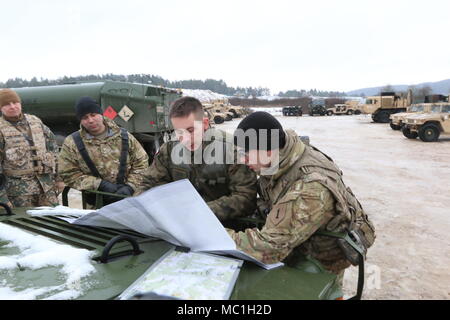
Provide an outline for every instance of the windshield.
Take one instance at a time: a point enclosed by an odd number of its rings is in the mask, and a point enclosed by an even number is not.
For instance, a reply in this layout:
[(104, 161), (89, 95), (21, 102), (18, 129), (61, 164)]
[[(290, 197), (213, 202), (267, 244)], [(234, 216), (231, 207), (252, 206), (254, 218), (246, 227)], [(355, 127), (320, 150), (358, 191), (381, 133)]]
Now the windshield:
[(431, 112), (433, 113), (437, 113), (441, 112), (441, 106), (439, 105), (434, 105), (433, 107), (432, 105)]
[(443, 106), (442, 108), (442, 112), (449, 113), (450, 113), (450, 105), (446, 105), (448, 106)]

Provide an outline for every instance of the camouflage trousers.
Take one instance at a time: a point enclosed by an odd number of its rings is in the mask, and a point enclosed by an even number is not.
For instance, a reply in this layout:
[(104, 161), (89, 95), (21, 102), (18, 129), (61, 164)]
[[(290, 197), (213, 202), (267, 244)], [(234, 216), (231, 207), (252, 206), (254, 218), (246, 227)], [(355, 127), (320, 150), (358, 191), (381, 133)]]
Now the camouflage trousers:
[(26, 195), (14, 197), (9, 195), (9, 199), (13, 206), (14, 207), (26, 207), (49, 206), (55, 206), (59, 205), (59, 204), (56, 192), (52, 190), (46, 193), (42, 193), (31, 195)]

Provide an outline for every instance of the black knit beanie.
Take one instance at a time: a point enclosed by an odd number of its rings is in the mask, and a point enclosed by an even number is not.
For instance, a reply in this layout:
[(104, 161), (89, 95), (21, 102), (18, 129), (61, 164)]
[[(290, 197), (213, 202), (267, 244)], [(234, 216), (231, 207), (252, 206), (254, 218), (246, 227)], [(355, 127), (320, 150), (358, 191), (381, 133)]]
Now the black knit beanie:
[[(286, 143), (286, 137), (283, 128), (277, 119), (267, 112), (258, 111), (251, 114), (242, 120), (239, 124), (234, 134), (234, 144), (239, 147), (247, 151), (254, 149), (261, 150), (269, 150), (280, 149), (284, 147)], [(251, 140), (251, 131), (256, 132), (256, 142)], [(278, 139), (274, 140), (277, 136), (278, 134)]]
[(103, 114), (102, 110), (100, 106), (95, 100), (90, 97), (81, 97), (77, 102), (75, 106), (75, 110), (77, 118), (80, 120), (85, 115), (89, 113), (96, 113)]

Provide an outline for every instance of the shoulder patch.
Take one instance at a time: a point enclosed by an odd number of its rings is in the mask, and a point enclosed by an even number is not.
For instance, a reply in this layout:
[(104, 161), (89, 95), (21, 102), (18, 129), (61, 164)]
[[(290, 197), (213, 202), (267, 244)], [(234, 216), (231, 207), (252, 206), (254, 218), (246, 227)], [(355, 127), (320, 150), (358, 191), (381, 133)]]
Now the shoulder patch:
[(279, 225), (286, 217), (286, 212), (287, 206), (286, 204), (282, 204), (274, 207), (269, 215), (270, 222), (275, 226)]

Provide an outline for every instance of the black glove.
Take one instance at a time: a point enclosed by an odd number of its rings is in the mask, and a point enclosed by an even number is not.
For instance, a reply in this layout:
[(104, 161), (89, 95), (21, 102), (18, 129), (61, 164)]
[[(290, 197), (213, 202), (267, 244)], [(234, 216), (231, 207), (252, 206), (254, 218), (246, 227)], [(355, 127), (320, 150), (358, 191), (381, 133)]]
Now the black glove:
[(117, 194), (129, 196), (133, 195), (134, 191), (132, 187), (128, 185), (124, 184), (126, 185), (120, 185), (118, 189), (115, 193)]
[(109, 181), (102, 180), (101, 184), (99, 185), (98, 190), (101, 191), (111, 193), (116, 193), (119, 187), (119, 185), (113, 183), (107, 182)]

